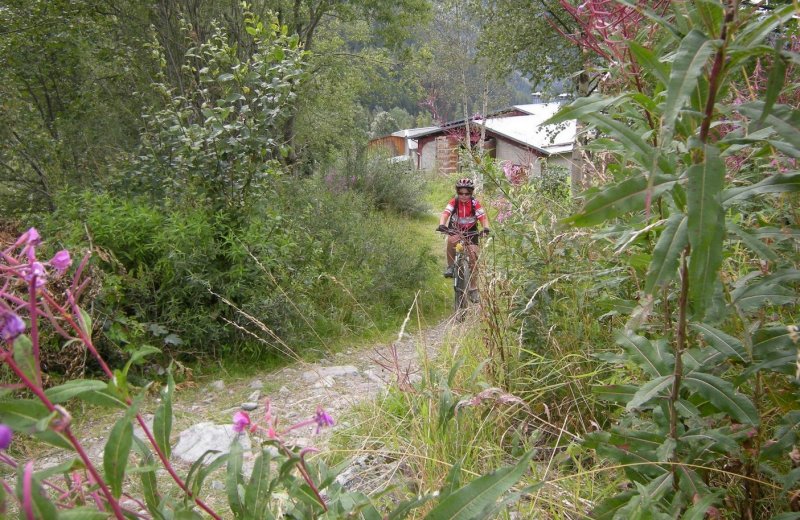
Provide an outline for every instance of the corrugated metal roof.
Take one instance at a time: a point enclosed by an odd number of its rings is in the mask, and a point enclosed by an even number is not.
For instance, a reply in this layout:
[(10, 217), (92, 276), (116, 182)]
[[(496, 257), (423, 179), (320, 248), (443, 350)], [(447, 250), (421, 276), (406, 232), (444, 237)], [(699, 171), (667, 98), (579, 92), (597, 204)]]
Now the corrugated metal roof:
[(524, 116), (493, 118), (487, 119), (483, 123), (489, 131), (524, 145), (540, 150), (546, 154), (561, 153), (571, 150), (576, 131), (576, 122), (572, 120), (556, 125), (542, 126), (542, 123), (554, 115), (561, 106), (555, 103), (527, 105), (521, 105), (514, 107), (529, 114)]
[(440, 128), (436, 126), (431, 126), (429, 127), (424, 127), (408, 129), (400, 130), (393, 133), (391, 135), (400, 137), (409, 138), (414, 138), (418, 136), (433, 132)]
[[(472, 121), (476, 125), (484, 125), (489, 131), (522, 145), (536, 149), (547, 155), (572, 151), (576, 130), (576, 124), (574, 120), (557, 125), (542, 126), (542, 123), (554, 115), (562, 105), (561, 103), (536, 103), (532, 104), (516, 105), (511, 108), (528, 115), (509, 115)], [(414, 139), (427, 135), (438, 133), (463, 123), (463, 120), (445, 123), (442, 127), (427, 127), (400, 131), (392, 134)]]

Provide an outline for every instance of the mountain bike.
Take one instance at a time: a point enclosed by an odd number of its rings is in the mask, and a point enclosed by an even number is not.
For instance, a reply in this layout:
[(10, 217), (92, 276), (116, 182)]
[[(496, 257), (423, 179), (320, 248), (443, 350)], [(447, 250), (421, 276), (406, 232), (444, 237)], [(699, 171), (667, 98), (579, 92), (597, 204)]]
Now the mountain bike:
[(469, 295), (470, 279), (473, 274), (470, 265), (468, 248), (472, 243), (471, 239), (482, 234), (479, 232), (460, 232), (453, 229), (449, 229), (446, 234), (459, 236), (459, 240), (455, 246), (455, 253), (453, 267), (454, 309), (454, 313), (458, 319), (463, 319), (464, 315), (469, 304)]

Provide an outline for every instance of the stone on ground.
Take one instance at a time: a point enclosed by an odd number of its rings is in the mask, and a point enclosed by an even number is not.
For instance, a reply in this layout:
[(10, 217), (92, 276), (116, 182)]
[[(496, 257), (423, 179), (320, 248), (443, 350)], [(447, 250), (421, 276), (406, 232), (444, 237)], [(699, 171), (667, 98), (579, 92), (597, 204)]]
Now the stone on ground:
[(172, 451), (173, 456), (184, 462), (191, 464), (200, 459), (203, 454), (210, 450), (214, 450), (219, 453), (207, 455), (205, 462), (210, 463), (218, 457), (230, 451), (230, 446), (235, 438), (240, 435), (239, 441), (246, 452), (252, 448), (249, 436), (245, 433), (239, 434), (234, 431), (232, 424), (226, 425), (219, 425), (209, 422), (202, 422), (194, 425), (180, 433), (178, 442)]

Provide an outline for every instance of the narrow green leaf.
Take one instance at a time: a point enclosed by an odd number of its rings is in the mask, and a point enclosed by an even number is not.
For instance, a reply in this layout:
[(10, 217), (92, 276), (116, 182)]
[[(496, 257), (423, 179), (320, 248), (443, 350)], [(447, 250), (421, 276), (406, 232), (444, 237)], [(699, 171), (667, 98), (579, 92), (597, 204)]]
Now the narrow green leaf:
[(45, 395), (55, 404), (63, 403), (74, 397), (78, 396), (84, 393), (92, 391), (102, 391), (107, 387), (107, 383), (102, 381), (77, 379), (69, 381), (65, 384), (49, 388), (45, 391)]
[(78, 507), (71, 509), (61, 510), (58, 515), (58, 520), (107, 520), (109, 516), (108, 512), (103, 512), (87, 507)]
[(243, 458), (243, 452), (242, 447), (237, 438), (231, 444), (227, 463), (226, 488), (229, 506), (235, 518), (240, 518), (244, 513), (244, 503), (238, 489), (244, 482), (242, 474)]
[(197, 477), (193, 483), (193, 492), (195, 495), (199, 495), (203, 484), (209, 475), (221, 466), (226, 464), (229, 455), (226, 453), (217, 457), (206, 466), (202, 467), (199, 471)]
[(692, 506), (681, 516), (682, 520), (704, 520), (707, 516), (708, 511), (711, 506), (719, 501), (719, 497), (715, 494), (710, 494), (704, 496), (698, 500), (694, 501)]
[(764, 370), (768, 370), (788, 375), (794, 376), (797, 369), (796, 365), (798, 346), (798, 330), (793, 326), (772, 326), (759, 329), (753, 334), (753, 354), (754, 362), (745, 369), (740, 376), (740, 380), (744, 381), (757, 372)]
[(743, 311), (747, 312), (757, 310), (767, 305), (784, 305), (796, 303), (798, 299), (797, 292), (786, 288), (780, 285), (771, 283), (758, 283), (738, 289), (733, 292), (733, 303)]
[(652, 260), (649, 266), (645, 286), (645, 292), (652, 295), (658, 288), (668, 284), (677, 276), (680, 256), (688, 243), (687, 226), (688, 219), (681, 213), (677, 213), (670, 216), (665, 227), (654, 249)]
[(787, 193), (800, 191), (800, 172), (791, 172), (787, 173), (776, 173), (769, 176), (757, 183), (752, 185), (724, 190), (720, 198), (725, 207), (730, 207), (733, 202), (747, 199), (758, 194), (777, 193)]
[(784, 42), (782, 38), (778, 38), (775, 43), (775, 52), (773, 56), (773, 60), (772, 67), (769, 74), (767, 84), (767, 89), (764, 98), (764, 105), (761, 117), (758, 124), (762, 124), (771, 111), (784, 85), (787, 65), (780, 53), (780, 49)]
[(110, 433), (104, 449), (103, 464), (105, 474), (105, 478), (113, 494), (117, 498), (121, 497), (123, 483), (133, 440), (133, 431), (130, 418), (126, 414), (123, 418), (119, 419), (113, 427)]
[(740, 47), (748, 48), (759, 44), (765, 40), (774, 30), (791, 19), (795, 14), (795, 6), (790, 3), (779, 7), (766, 16), (764, 16), (759, 20), (745, 25), (742, 31), (737, 34), (734, 41)]
[(87, 337), (91, 338), (92, 335), (93, 325), (91, 317), (84, 309), (80, 308), (81, 326)]
[(605, 189), (590, 200), (579, 213), (567, 218), (564, 222), (573, 224), (577, 226), (591, 226), (619, 216), (629, 212), (644, 210), (649, 191), (651, 195), (651, 199), (655, 199), (676, 184), (676, 179), (671, 176), (664, 176), (658, 175), (655, 179), (652, 187), (648, 186), (648, 179), (642, 176), (635, 176)]
[(702, 323), (693, 323), (689, 326), (694, 330), (702, 335), (712, 348), (723, 354), (725, 358), (734, 358), (743, 363), (747, 363), (747, 355), (743, 344), (737, 339), (709, 325)]
[(30, 380), (34, 382), (38, 381), (38, 368), (33, 353), (33, 345), (31, 339), (26, 335), (20, 335), (13, 341), (13, 357), (14, 361), (20, 369)]
[(112, 390), (109, 384), (106, 389), (101, 391), (90, 391), (78, 395), (77, 398), (88, 403), (99, 406), (109, 408), (127, 409), (127, 404), (116, 390)]
[(484, 519), (497, 518), (511, 505), (517, 502), (524, 497), (529, 497), (534, 493), (538, 491), (546, 485), (546, 482), (540, 482), (514, 491), (508, 494), (499, 501), (493, 504), (489, 504), (476, 518)]
[(662, 63), (653, 51), (644, 47), (631, 39), (627, 44), (637, 62), (644, 70), (652, 75), (665, 86), (668, 84), (670, 68), (666, 63)]
[(640, 368), (653, 377), (667, 376), (671, 374), (674, 361), (674, 356), (666, 350), (663, 344), (658, 342), (652, 343), (646, 338), (637, 335), (630, 331), (618, 332), (616, 336), (616, 343), (624, 349)]
[(795, 158), (800, 158), (800, 148), (794, 146), (786, 142), (772, 139), (765, 141), (765, 142), (779, 151), (790, 157)]
[(656, 150), (642, 138), (641, 132), (635, 130), (627, 124), (600, 113), (586, 114), (585, 119), (604, 131), (616, 140), (623, 144), (629, 155), (628, 159), (635, 160), (647, 171), (653, 171), (664, 174), (672, 173), (672, 169), (666, 161), (658, 155)]
[(728, 414), (731, 418), (740, 423), (755, 425), (759, 424), (759, 414), (749, 399), (735, 390), (732, 384), (720, 378), (709, 374), (695, 372), (685, 376), (684, 382), (687, 388), (691, 389), (704, 399), (717, 410)]
[(256, 515), (260, 518), (264, 518), (264, 512), (269, 512), (270, 467), (271, 461), (271, 456), (269, 450), (263, 449), (256, 459), (250, 480), (245, 490), (245, 496), (244, 503), (247, 514)]
[(446, 498), (447, 496), (461, 487), (461, 472), (463, 459), (452, 466), (449, 471), (443, 487), (439, 490), (440, 500)]
[[(706, 37), (700, 30), (693, 29), (682, 39), (671, 69), (662, 121), (664, 129), (662, 140), (662, 146), (670, 146), (677, 117), (684, 104), (694, 90), (706, 64), (714, 51), (713, 42)], [(695, 111), (700, 107), (694, 107)]]
[(85, 469), (84, 463), (79, 458), (74, 458), (51, 467), (35, 472), (35, 476), (41, 481), (43, 481), (57, 475), (69, 474), (73, 471)]
[(580, 97), (568, 105), (564, 106), (552, 117), (542, 124), (547, 125), (556, 124), (575, 119), (582, 119), (588, 114), (595, 114), (601, 112), (623, 100), (627, 96), (623, 95), (612, 97), (606, 97), (595, 94), (587, 97)]
[(800, 148), (800, 112), (788, 105), (780, 104), (774, 104), (771, 111), (768, 115), (764, 116), (765, 103), (761, 100), (740, 105), (736, 107), (739, 112), (753, 120), (763, 120), (766, 125), (772, 126), (779, 135), (789, 144), (796, 148)]
[(753, 234), (760, 239), (771, 239), (777, 242), (781, 242), (787, 240), (793, 240), (800, 241), (800, 229), (786, 227), (786, 228), (765, 227), (763, 228), (759, 228), (752, 230)]
[(457, 491), (452, 493), (425, 516), (425, 520), (462, 520), (473, 519), (486, 508), (492, 504), (504, 493), (519, 480), (528, 467), (534, 451), (530, 451), (514, 466), (505, 467), (487, 475), (480, 477)]
[(729, 233), (739, 238), (744, 245), (753, 252), (761, 259), (774, 261), (778, 259), (778, 255), (767, 245), (760, 241), (756, 236), (752, 235), (733, 223), (728, 221), (726, 228)]
[(757, 330), (753, 336), (753, 350), (755, 354), (772, 351), (779, 350), (783, 348), (792, 348), (797, 342), (797, 329), (792, 329), (788, 326), (774, 326), (772, 327), (765, 327)]
[(173, 517), (173, 520), (203, 520), (203, 516), (197, 512), (193, 510), (192, 506), (185, 506), (184, 508), (176, 510)]
[(162, 400), (155, 412), (153, 426), (153, 433), (156, 443), (168, 459), (171, 454), (171, 450), (170, 437), (172, 429), (173, 414), (172, 403), (172, 399), (174, 392), (174, 380), (170, 369), (168, 372), (168, 380), (166, 388), (162, 392)]
[(762, 449), (759, 455), (760, 461), (766, 461), (783, 456), (791, 451), (797, 442), (797, 434), (800, 429), (800, 411), (796, 410), (792, 410), (783, 416), (780, 420), (779, 424), (770, 440)]
[(144, 345), (132, 353), (130, 358), (123, 369), (123, 372), (126, 376), (131, 366), (138, 363), (147, 356), (158, 353), (161, 353), (161, 350), (153, 346), (149, 345)]
[(631, 385), (605, 385), (601, 386), (592, 386), (592, 393), (602, 400), (622, 404), (626, 404), (631, 399), (632, 399), (638, 387)]
[(782, 284), (800, 281), (800, 270), (787, 268), (779, 270), (763, 278), (763, 283), (770, 284)]
[(141, 460), (138, 467), (142, 486), (142, 493), (148, 510), (155, 520), (163, 520), (164, 517), (159, 508), (161, 502), (161, 498), (158, 492), (158, 486), (157, 479), (154, 469), (144, 469), (154, 467), (155, 460), (149, 446), (135, 435), (133, 438), (136, 451), (141, 455)]
[(689, 269), (690, 298), (692, 302), (696, 321), (702, 319), (713, 298), (715, 284), (718, 278), (718, 271), (722, 263), (722, 247), (724, 236), (724, 215), (719, 200), (724, 180), (725, 166), (719, 156), (718, 147), (708, 144), (705, 148), (705, 159), (703, 163), (694, 165), (687, 170), (688, 180), (687, 206), (688, 212), (688, 234), (691, 250)]
[(53, 416), (41, 402), (37, 400), (17, 399), (0, 401), (0, 422), (9, 425), (14, 431), (29, 434), (37, 440), (71, 452), (74, 448), (67, 438), (63, 434), (50, 430), (38, 431), (38, 425), (43, 422), (47, 424)]
[(658, 398), (662, 391), (673, 386), (674, 375), (665, 375), (649, 381), (640, 387), (631, 401), (626, 404), (626, 409), (630, 411), (639, 408), (648, 403), (652, 400)]
[(425, 504), (435, 497), (434, 493), (433, 494), (421, 495), (404, 501), (400, 503), (386, 516), (385, 520), (401, 520), (406, 518), (411, 511)]
[(732, 437), (730, 431), (700, 429), (688, 432), (679, 438), (683, 443), (703, 446), (702, 450), (732, 456), (739, 456), (741, 453), (741, 448)]

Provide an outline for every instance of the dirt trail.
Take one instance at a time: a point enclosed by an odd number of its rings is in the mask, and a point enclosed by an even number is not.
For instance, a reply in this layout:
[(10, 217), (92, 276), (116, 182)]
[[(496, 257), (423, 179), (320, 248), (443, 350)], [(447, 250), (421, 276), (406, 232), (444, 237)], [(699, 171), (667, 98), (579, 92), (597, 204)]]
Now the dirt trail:
[[(279, 426), (284, 428), (313, 416), (318, 406), (322, 407), (339, 423), (333, 428), (325, 429), (317, 434), (315, 425), (295, 430), (285, 436), (287, 440), (298, 445), (324, 449), (333, 429), (347, 425), (347, 411), (356, 404), (375, 397), (389, 384), (396, 382), (398, 373), (412, 382), (419, 378), (420, 354), (432, 358), (437, 355), (448, 336), (459, 330), (450, 320), (445, 321), (413, 335), (402, 334), (402, 339), (371, 347), (352, 348), (315, 363), (299, 362), (276, 371), (260, 373), (240, 380), (224, 382), (219, 380), (176, 391), (173, 401), (173, 463), (180, 468), (186, 468), (209, 448), (226, 452), (234, 435), (231, 428), (233, 415), (244, 408), (256, 407), (249, 412), (254, 421), (263, 418), (264, 402), (269, 399), (275, 416), (279, 417)], [(101, 466), (105, 443), (116, 416), (112, 414), (87, 421), (77, 427), (78, 435), (91, 459)], [(37, 467), (49, 467), (64, 461), (69, 454), (64, 452), (37, 455)], [(144, 407), (152, 411), (158, 405), (155, 398)], [(152, 414), (144, 413), (145, 420), (152, 426)], [(135, 424), (134, 432), (141, 436), (141, 429)]]
[[(413, 382), (420, 377), (420, 354), (432, 358), (437, 355), (446, 337), (455, 331), (450, 321), (444, 321), (415, 335), (403, 334), (402, 339), (390, 343), (369, 348), (350, 349), (315, 363), (298, 363), (250, 380), (244, 390), (234, 390), (234, 395), (248, 398), (242, 402), (251, 402), (260, 383), (264, 382), (264, 387), (260, 389), (258, 402), (262, 406), (265, 399), (269, 398), (274, 412), (284, 427), (310, 417), (320, 405), (339, 422), (346, 421), (347, 411), (356, 404), (376, 397), (387, 385), (396, 382), (400, 375), (400, 385), (409, 380)], [(322, 449), (331, 432), (331, 428), (315, 434), (316, 427), (296, 430), (287, 436), (299, 445), (311, 444)], [(251, 413), (254, 419), (262, 416), (263, 406)], [(238, 410), (238, 406), (224, 410), (231, 414)]]

